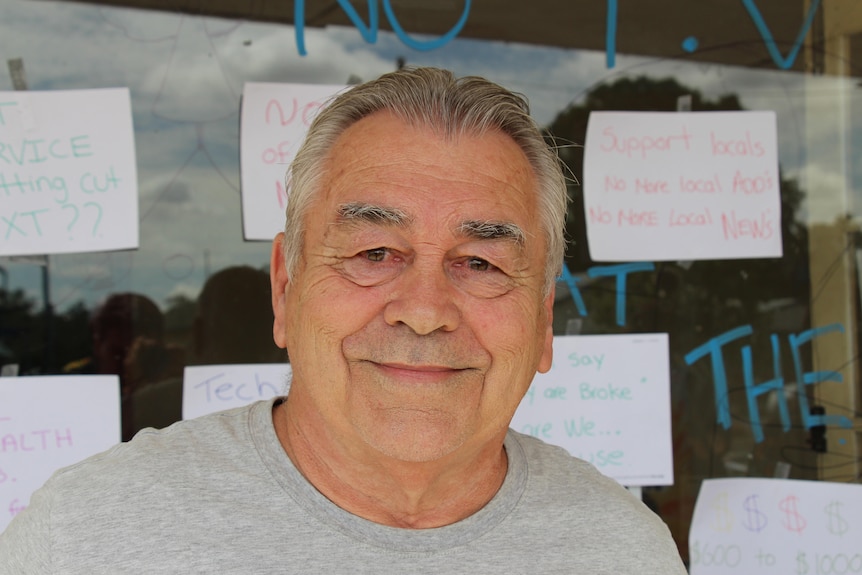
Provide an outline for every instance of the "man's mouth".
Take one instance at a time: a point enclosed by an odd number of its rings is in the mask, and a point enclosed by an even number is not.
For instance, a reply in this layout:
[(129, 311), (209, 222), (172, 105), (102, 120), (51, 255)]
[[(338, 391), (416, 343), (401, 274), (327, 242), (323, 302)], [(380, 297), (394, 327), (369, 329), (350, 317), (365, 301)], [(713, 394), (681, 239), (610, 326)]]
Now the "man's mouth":
[(430, 384), (442, 382), (449, 380), (453, 377), (467, 371), (467, 368), (454, 367), (450, 366), (433, 364), (414, 364), (394, 362), (382, 362), (370, 361), (368, 362), (384, 375), (393, 379), (407, 383), (412, 382), (419, 384), (425, 383)]

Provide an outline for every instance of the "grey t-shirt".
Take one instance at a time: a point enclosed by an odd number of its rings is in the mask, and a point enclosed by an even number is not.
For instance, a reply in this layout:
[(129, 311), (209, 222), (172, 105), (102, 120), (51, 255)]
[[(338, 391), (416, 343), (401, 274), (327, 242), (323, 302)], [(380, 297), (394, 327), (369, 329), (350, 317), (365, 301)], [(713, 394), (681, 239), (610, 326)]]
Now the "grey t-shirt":
[(484, 509), (453, 525), (425, 530), (399, 529), (376, 524), (342, 510), (316, 491), (290, 462), (277, 439), (272, 421), (272, 400), (174, 425), (164, 430), (143, 430), (135, 439), (55, 474), (0, 536), (0, 574), (248, 573), (252, 574), (337, 573), (469, 573), (686, 574), (665, 523), (624, 489), (561, 449), (510, 431), (505, 443), (510, 466), (502, 488)]

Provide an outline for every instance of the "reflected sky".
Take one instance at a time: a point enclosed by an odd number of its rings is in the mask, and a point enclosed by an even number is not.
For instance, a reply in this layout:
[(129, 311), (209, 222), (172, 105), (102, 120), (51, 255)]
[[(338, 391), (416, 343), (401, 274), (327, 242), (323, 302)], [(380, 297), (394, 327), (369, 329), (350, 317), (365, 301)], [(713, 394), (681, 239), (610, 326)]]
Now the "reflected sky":
[[(114, 291), (133, 291), (147, 294), (163, 307), (171, 295), (195, 296), (208, 275), (226, 266), (244, 264), (262, 268), (268, 265), (269, 243), (243, 241), (239, 189), (239, 102), (244, 82), (342, 83), (369, 79), (395, 68), (399, 58), (412, 65), (435, 65), (451, 69), (458, 75), (479, 74), (529, 96), (537, 121), (550, 125), (556, 114), (600, 83), (628, 76), (672, 77), (711, 98), (736, 92), (747, 109), (774, 109), (778, 114), (780, 160), (785, 173), (815, 181), (826, 189), (807, 211), (827, 222), (848, 209), (843, 193), (846, 178), (859, 182), (862, 168), (843, 161), (836, 148), (836, 121), (806, 124), (805, 118), (822, 113), (833, 119), (837, 93), (853, 109), (857, 88), (829, 78), (815, 78), (774, 70), (753, 70), (675, 60), (639, 58), (618, 54), (615, 69), (607, 70), (604, 53), (461, 39), (428, 53), (409, 49), (393, 34), (381, 32), (375, 44), (367, 44), (355, 28), (306, 29), (307, 57), (298, 56), (293, 27), (69, 3), (26, 0), (0, 0), (0, 47), (7, 58), (23, 57), (30, 90), (52, 90), (128, 86), (132, 96), (140, 195), (140, 249), (126, 252), (50, 256), (51, 299), (58, 310), (83, 300), (89, 307)], [(24, 288), (41, 302), (41, 273), (36, 265), (2, 260), (10, 288)], [(1, 74), (0, 90), (12, 90), (11, 77)], [(820, 145), (818, 154), (806, 153), (805, 141)]]

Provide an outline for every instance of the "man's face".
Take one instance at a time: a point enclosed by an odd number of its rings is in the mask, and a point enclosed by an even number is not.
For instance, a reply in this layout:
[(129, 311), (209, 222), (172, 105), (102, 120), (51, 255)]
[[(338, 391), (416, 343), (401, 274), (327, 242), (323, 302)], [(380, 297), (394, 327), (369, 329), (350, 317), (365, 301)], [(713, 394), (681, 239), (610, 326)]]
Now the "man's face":
[(306, 420), (294, 423), (360, 454), (381, 455), (407, 461), (432, 461), (457, 452), (470, 453), (502, 440), (513, 413), (537, 370), (548, 371), (551, 361), (553, 294), (542, 296), (547, 244), (537, 214), (535, 177), (523, 153), (508, 136), (496, 133), (446, 141), (427, 128), (410, 126), (385, 112), (358, 121), (339, 137), (328, 158), (319, 193), (305, 219), (304, 249), (295, 277), (287, 281), (279, 237), (274, 244), (272, 267), (275, 341), (290, 352), (293, 374), (289, 403), (292, 415)]

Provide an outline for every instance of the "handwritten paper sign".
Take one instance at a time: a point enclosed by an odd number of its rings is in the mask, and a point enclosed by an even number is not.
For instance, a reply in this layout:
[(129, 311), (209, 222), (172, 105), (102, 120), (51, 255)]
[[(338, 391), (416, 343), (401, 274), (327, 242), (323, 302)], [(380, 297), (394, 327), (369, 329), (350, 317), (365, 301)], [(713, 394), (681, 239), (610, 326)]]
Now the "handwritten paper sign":
[(54, 471), (107, 449), (120, 441), (120, 407), (119, 380), (116, 375), (99, 376), (53, 376), (0, 378), (0, 533), (4, 530), (13, 517), (27, 506), (31, 494), (47, 480)]
[(131, 107), (128, 89), (109, 89), (45, 92), (0, 92), (0, 255), (25, 255), (86, 252), (133, 248), (138, 246), (138, 194)]
[(689, 537), (691, 575), (758, 574), (832, 575), (862, 573), (862, 485), (779, 479), (734, 478), (704, 480), (696, 502)]
[(593, 112), (589, 119), (585, 147), (583, 185), (588, 241), (591, 257), (598, 261), (661, 261), (782, 257), (781, 209), (778, 171), (776, 121), (774, 112), (662, 113)]
[(285, 174), (304, 138), (311, 122), (325, 103), (346, 86), (340, 85), (321, 85), (254, 83), (246, 83), (243, 92), (241, 116), (241, 181), (244, 237), (248, 240), (272, 240), (276, 234), (284, 229), (284, 216), (287, 196), (285, 188)]
[(291, 371), (290, 364), (240, 364), (197, 366), (187, 366), (184, 370), (183, 393), (183, 419), (189, 419), (212, 413), (246, 405), (259, 400), (265, 400), (287, 393)]
[(558, 336), (554, 338), (554, 363), (549, 373), (537, 375), (514, 416), (511, 428), (565, 448), (573, 455), (590, 462), (605, 474), (628, 486), (669, 485), (673, 483), (670, 407), (670, 384), (668, 334)]

